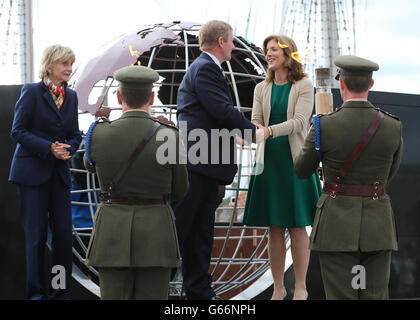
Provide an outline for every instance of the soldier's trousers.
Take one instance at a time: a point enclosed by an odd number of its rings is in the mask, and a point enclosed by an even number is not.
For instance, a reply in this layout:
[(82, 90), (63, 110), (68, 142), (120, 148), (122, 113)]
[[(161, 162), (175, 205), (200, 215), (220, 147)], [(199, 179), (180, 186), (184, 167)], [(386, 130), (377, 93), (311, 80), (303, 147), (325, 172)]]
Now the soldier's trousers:
[(99, 276), (101, 299), (104, 300), (168, 300), (169, 283), (172, 268), (154, 267), (145, 267), (129, 268), (99, 267)]
[(323, 282), (327, 300), (384, 300), (388, 299), (388, 287), (390, 275), (391, 255), (391, 250), (383, 250), (385, 251), (365, 252), (319, 252), (319, 257)]

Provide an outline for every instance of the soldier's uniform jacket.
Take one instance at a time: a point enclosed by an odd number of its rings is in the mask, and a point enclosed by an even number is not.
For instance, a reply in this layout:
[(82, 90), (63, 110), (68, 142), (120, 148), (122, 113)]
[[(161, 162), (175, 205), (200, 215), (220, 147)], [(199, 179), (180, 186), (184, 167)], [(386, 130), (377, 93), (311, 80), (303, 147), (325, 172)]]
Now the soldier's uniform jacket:
[[(323, 193), (318, 201), (316, 214), (310, 238), (310, 249), (318, 251), (359, 251), (364, 252), (382, 250), (397, 250), (397, 233), (396, 226), (389, 196), (385, 194), (376, 200), (371, 197), (362, 197), (338, 195), (333, 199), (329, 194)], [(339, 171), (355, 148), (363, 139), (368, 129), (379, 112), (369, 101), (351, 100), (344, 103), (342, 108), (331, 114), (320, 117), (320, 127), (322, 163), (325, 181), (334, 183)], [(398, 118), (385, 113), (385, 117), (371, 140), (351, 167), (341, 183), (351, 185), (372, 185), (377, 182), (388, 185), (396, 174), (402, 157), (402, 125)], [(312, 126), (303, 148), (295, 163), (295, 169), (299, 178), (306, 178), (313, 174), (319, 165), (319, 161), (315, 147), (315, 134)]]
[[(96, 211), (94, 227), (86, 255), (86, 263), (93, 266), (104, 267), (177, 267), (181, 264), (173, 212), (169, 203), (165, 204), (142, 205), (110, 204), (101, 203)], [(118, 196), (154, 199), (169, 195), (171, 201), (179, 201), (185, 196), (188, 190), (188, 178), (185, 164), (159, 164), (156, 158), (156, 151), (166, 142), (155, 139), (162, 130), (170, 130), (176, 138), (176, 157), (184, 151), (179, 147), (178, 129), (162, 124), (131, 166), (127, 170), (120, 180), (115, 189)], [(89, 151), (93, 166), (90, 166), (85, 154), (84, 163), (86, 168), (91, 172), (96, 172), (98, 177), (101, 190), (105, 190), (122, 165), (126, 162), (141, 140), (152, 127), (155, 122), (148, 113), (140, 111), (127, 111), (119, 119), (111, 122), (98, 123), (92, 133)]]

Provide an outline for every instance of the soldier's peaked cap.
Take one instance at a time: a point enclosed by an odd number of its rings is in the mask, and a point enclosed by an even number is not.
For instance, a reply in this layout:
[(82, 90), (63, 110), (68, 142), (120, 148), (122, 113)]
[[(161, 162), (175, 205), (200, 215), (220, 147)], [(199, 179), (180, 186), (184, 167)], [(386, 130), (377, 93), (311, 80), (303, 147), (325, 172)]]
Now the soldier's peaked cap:
[(142, 66), (127, 66), (115, 71), (114, 75), (114, 79), (118, 80), (120, 88), (127, 89), (152, 89), (153, 83), (159, 80), (159, 74), (154, 70), (150, 68)]
[(340, 74), (346, 76), (353, 76), (372, 77), (373, 71), (377, 71), (379, 69), (379, 65), (372, 61), (359, 57), (351, 55), (342, 55), (344, 56), (339, 56), (334, 59), (334, 63), (339, 69), (338, 74), (336, 78), (338, 81)]

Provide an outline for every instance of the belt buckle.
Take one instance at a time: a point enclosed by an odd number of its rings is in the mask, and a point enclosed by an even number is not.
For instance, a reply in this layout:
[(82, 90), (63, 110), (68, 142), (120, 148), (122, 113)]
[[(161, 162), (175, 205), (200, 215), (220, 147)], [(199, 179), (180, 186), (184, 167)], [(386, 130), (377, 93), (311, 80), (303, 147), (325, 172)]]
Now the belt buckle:
[(374, 184), (373, 184), (375, 187), (375, 192), (372, 198), (374, 200), (378, 200), (379, 197), (378, 197), (377, 193), (379, 182), (374, 182)]
[(336, 197), (336, 193), (338, 189), (340, 179), (341, 178), (337, 177), (337, 180), (334, 186), (335, 187), (330, 194), (330, 197), (333, 199), (337, 198)]

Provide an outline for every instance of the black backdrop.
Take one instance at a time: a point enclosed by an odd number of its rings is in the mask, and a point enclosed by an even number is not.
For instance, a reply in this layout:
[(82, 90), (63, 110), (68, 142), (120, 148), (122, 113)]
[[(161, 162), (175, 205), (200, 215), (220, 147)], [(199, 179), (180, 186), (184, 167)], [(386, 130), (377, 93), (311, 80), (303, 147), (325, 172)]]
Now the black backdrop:
[[(386, 111), (398, 116), (403, 124), (404, 152), (399, 173), (387, 191), (392, 199), (399, 237), (399, 251), (393, 253), (390, 284), (390, 298), (420, 298), (420, 151), (418, 139), (420, 131), (419, 119), (420, 115), (420, 95), (377, 92), (371, 92), (369, 98), (372, 103)], [(7, 182), (11, 161), (15, 147), (15, 143), (10, 137), (10, 132), (13, 119), (14, 106), (20, 94), (21, 86), (0, 86), (0, 143), (2, 149), (0, 155), (0, 299), (25, 299), (26, 264), (25, 259), (24, 232), (20, 222), (18, 200), (15, 186)], [(324, 299), (324, 293), (321, 279), (317, 254), (312, 252), (307, 279), (307, 286), (311, 299)], [(93, 295), (81, 286), (78, 282), (73, 280), (70, 287), (72, 299), (93, 299)], [(294, 284), (293, 267), (286, 272), (285, 281), (288, 292), (292, 291)], [(334, 89), (334, 106), (340, 106), (342, 101), (338, 90)], [(271, 288), (257, 298), (269, 298), (271, 294)], [(49, 263), (49, 253), (47, 249), (45, 257), (48, 267)]]
[(25, 284), (26, 278), (25, 265), (25, 254), (24, 233), (20, 222), (18, 202), (16, 190), (14, 186), (8, 183), (8, 177), (10, 165), (16, 143), (9, 137), (13, 119), (13, 108), (20, 94), (21, 86), (0, 86), (0, 144), (1, 148), (0, 159), (0, 243), (0, 298), (5, 299), (14, 299), (25, 298)]

